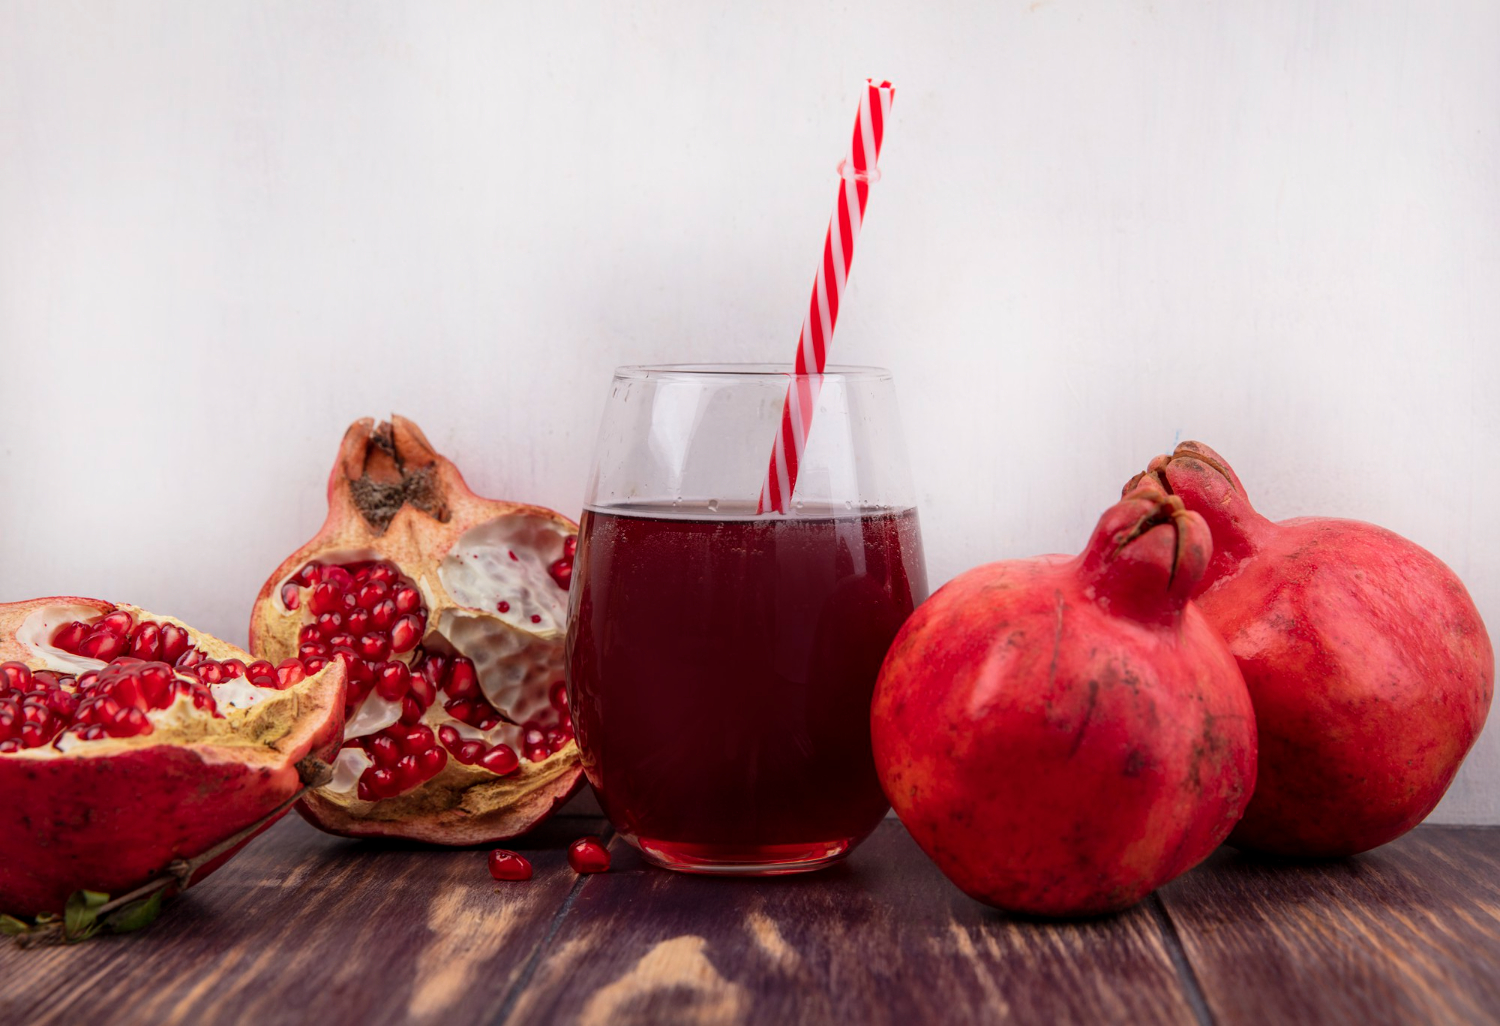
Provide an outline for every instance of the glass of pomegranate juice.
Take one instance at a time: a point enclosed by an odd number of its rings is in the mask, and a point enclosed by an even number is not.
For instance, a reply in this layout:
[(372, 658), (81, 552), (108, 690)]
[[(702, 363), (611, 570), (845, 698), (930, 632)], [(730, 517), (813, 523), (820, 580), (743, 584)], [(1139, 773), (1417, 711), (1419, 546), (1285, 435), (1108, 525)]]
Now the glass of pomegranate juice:
[(656, 865), (689, 872), (759, 875), (812, 870), (839, 860), (874, 829), (887, 810), (870, 751), (869, 707), (878, 670), (897, 629), (927, 593), (925, 565), (891, 376), (876, 368), (831, 368), (823, 378), (787, 512), (758, 512), (758, 500), (792, 376), (780, 368), (752, 364), (619, 368), (606, 406), (574, 566), (566, 653), (568, 696), (587, 777), (617, 831)]

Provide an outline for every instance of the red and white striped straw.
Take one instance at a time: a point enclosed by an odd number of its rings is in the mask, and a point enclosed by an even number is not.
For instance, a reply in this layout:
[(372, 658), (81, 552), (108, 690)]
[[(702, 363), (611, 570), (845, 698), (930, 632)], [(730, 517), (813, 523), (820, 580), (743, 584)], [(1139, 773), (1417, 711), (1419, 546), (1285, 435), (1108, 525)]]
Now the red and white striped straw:
[(878, 157), (894, 91), (891, 83), (868, 80), (860, 102), (848, 156), (838, 167), (842, 178), (796, 353), (795, 366), (758, 505), (758, 512), (789, 511), (816, 401), (820, 392), (830, 346), (857, 239), (864, 216), (871, 182), (878, 180)]

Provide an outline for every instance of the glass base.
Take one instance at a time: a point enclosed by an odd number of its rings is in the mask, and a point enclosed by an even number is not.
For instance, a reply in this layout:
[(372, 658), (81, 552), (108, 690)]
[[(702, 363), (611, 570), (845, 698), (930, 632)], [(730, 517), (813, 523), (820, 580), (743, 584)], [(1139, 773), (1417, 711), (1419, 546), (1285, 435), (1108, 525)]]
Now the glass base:
[(696, 874), (731, 876), (775, 876), (816, 871), (839, 862), (852, 850), (859, 838), (844, 838), (818, 842), (756, 846), (697, 844), (641, 838), (623, 832), (618, 835), (638, 849), (650, 864), (675, 871)]

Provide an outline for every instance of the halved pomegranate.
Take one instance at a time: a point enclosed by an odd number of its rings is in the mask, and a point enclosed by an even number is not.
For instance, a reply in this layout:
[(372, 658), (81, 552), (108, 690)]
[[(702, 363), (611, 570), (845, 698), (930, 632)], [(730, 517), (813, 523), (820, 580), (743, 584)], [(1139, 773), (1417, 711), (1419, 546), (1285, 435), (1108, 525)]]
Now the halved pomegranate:
[[(0, 912), (26, 916), (62, 911), (70, 894), (83, 889), (120, 895), (164, 875), (175, 861), (193, 859), (271, 814), (302, 788), (297, 764), (306, 758), (332, 759), (342, 732), (344, 671), (339, 664), (309, 675), (301, 664), (274, 666), (177, 621), (130, 606), (77, 597), (53, 597), (0, 605)], [(227, 860), (232, 850), (204, 864), (190, 878), (195, 882)]]
[(567, 593), (577, 529), (569, 519), (542, 507), (477, 497), (455, 466), (436, 452), (415, 424), (394, 415), (390, 423), (362, 419), (347, 431), (328, 485), (329, 514), (319, 534), (285, 561), (263, 586), (251, 618), (251, 651), (268, 660), (297, 659), (310, 672), (337, 660), (349, 671), (345, 742), (335, 761), (333, 782), (308, 795), (299, 808), (318, 827), (347, 836), (394, 836), (452, 845), (489, 843), (517, 836), (539, 823), (578, 788), (583, 778), (562, 682)]

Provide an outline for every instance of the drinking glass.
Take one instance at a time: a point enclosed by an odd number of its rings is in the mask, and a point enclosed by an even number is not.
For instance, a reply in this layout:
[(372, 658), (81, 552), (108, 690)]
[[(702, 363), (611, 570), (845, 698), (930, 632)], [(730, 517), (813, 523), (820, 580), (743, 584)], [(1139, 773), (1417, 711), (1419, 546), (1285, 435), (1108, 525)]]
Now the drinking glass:
[(824, 375), (789, 511), (757, 514), (757, 503), (791, 375), (776, 367), (755, 365), (674, 365), (617, 369), (605, 407), (574, 565), (567, 644), (567, 693), (588, 780), (617, 831), (656, 865), (692, 872), (758, 875), (812, 870), (839, 860), (873, 830), (888, 809), (873, 766), (868, 715), (876, 675), (896, 631), (928, 591), (919, 529), (891, 374), (879, 368), (831, 367)]

